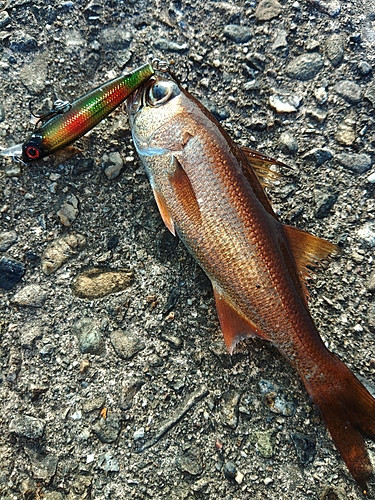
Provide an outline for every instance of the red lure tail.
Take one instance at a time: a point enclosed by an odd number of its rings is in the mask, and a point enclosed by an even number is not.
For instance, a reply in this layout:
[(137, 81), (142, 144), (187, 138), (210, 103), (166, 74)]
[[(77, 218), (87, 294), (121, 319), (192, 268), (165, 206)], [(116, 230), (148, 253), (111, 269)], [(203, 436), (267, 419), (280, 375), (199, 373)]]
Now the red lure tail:
[(374, 471), (365, 446), (364, 435), (375, 441), (375, 400), (344, 363), (331, 353), (332, 361), (328, 368), (328, 373), (323, 379), (319, 376), (309, 380), (303, 379), (310, 396), (319, 409), (324, 419), (335, 444), (353, 477), (365, 492), (366, 482)]

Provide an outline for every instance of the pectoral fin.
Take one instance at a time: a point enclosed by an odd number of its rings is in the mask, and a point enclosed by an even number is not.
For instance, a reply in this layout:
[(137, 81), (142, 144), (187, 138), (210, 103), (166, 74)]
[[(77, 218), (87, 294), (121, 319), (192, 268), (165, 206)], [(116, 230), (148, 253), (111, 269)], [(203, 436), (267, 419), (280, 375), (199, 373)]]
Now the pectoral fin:
[(237, 343), (246, 338), (256, 336), (268, 340), (267, 336), (257, 327), (238, 313), (223, 295), (213, 287), (217, 312), (225, 343), (230, 354), (232, 354), (234, 348)]
[(163, 196), (154, 188), (153, 187), (153, 191), (156, 202), (163, 221), (166, 226), (175, 237), (176, 233), (174, 223), (169, 213)]

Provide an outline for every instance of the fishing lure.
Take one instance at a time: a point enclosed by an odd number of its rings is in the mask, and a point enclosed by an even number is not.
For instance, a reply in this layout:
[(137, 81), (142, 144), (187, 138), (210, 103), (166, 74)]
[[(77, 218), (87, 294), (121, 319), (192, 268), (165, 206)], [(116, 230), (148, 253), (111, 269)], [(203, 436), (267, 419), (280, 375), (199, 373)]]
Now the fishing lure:
[(57, 101), (53, 109), (47, 116), (48, 120), (40, 125), (25, 142), (0, 151), (1, 156), (11, 156), (15, 159), (28, 163), (39, 160), (71, 144), (85, 134), (106, 117), (143, 83), (149, 79), (154, 73), (154, 67), (158, 68), (162, 61), (155, 60), (150, 64), (145, 64), (135, 69), (107, 82), (74, 101), (70, 104), (63, 101)]

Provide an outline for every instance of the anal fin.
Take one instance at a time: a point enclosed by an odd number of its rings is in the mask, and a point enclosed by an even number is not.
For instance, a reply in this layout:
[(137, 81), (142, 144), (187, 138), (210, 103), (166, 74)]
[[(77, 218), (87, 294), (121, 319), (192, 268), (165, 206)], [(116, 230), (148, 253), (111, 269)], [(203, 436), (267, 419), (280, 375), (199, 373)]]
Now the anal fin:
[(173, 155), (172, 164), (172, 170), (169, 176), (169, 180), (174, 190), (174, 193), (182, 210), (192, 223), (196, 224), (201, 222), (201, 214), (197, 198), (188, 176), (177, 158)]
[(223, 295), (213, 287), (217, 312), (225, 343), (230, 354), (232, 354), (235, 345), (240, 341), (246, 338), (256, 336), (268, 340), (267, 336), (257, 327), (248, 320), (239, 314)]

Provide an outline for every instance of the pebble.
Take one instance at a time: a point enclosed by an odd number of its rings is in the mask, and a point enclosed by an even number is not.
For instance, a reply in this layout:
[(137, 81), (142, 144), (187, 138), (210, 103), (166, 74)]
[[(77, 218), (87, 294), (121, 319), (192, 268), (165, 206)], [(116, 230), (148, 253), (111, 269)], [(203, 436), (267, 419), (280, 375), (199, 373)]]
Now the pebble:
[(118, 460), (109, 453), (105, 453), (107, 454), (100, 454), (98, 457), (97, 461), (98, 467), (106, 472), (117, 472), (120, 470), (120, 466)]
[(119, 152), (111, 152), (111, 153), (103, 155), (101, 161), (101, 167), (105, 174), (108, 179), (112, 180), (118, 177), (123, 167), (123, 161)]
[(316, 122), (321, 123), (323, 123), (327, 117), (328, 114), (327, 111), (322, 110), (318, 108), (310, 108), (306, 110), (306, 115)]
[(286, 74), (291, 78), (305, 81), (314, 78), (323, 67), (324, 63), (322, 58), (319, 53), (312, 53), (304, 54), (297, 57), (290, 62), (285, 69)]
[(272, 46), (272, 49), (275, 50), (280, 48), (284, 48), (288, 46), (287, 38), (288, 34), (289, 33), (285, 30), (281, 30), (277, 32), (276, 37)]
[(371, 292), (375, 292), (375, 270), (373, 271), (372, 271), (368, 280), (367, 285), (367, 290)]
[(375, 172), (371, 174), (367, 177), (367, 182), (372, 183), (370, 184), (374, 184), (375, 182)]
[(334, 34), (327, 39), (325, 44), (326, 54), (332, 65), (336, 68), (341, 63), (344, 55), (344, 40), (342, 36), (338, 34)]
[(368, 308), (367, 313), (367, 319), (368, 325), (373, 331), (375, 328), (375, 304), (371, 304)]
[(303, 434), (297, 432), (291, 433), (291, 438), (295, 447), (299, 461), (303, 466), (307, 466), (309, 464), (313, 462), (316, 454), (316, 439), (313, 440), (309, 437)]
[(288, 132), (284, 132), (280, 135), (279, 139), (279, 143), (281, 150), (284, 154), (288, 154), (293, 155), (297, 153), (298, 149), (298, 144), (294, 136)]
[(121, 410), (125, 411), (131, 408), (133, 403), (133, 400), (136, 394), (137, 394), (144, 384), (143, 380), (137, 379), (125, 383), (123, 386), (120, 399), (119, 406)]
[(325, 218), (330, 215), (330, 211), (333, 206), (336, 202), (338, 198), (338, 192), (332, 192), (328, 190), (322, 190), (316, 189), (314, 192), (316, 206), (316, 210), (315, 217), (319, 219)]
[(229, 24), (231, 25), (226, 25), (224, 28), (224, 36), (237, 43), (244, 43), (248, 41), (249, 41), (252, 36), (252, 33), (250, 27), (241, 25)]
[(129, 287), (132, 283), (134, 278), (134, 272), (131, 270), (127, 270), (107, 271), (100, 268), (91, 268), (78, 275), (73, 285), (73, 292), (77, 297), (93, 299), (104, 297), (104, 296), (122, 291)]
[(374, 108), (375, 108), (375, 81), (372, 81), (367, 87), (365, 93), (364, 92), (364, 97), (370, 101)]
[(236, 476), (237, 472), (237, 469), (234, 463), (229, 461), (227, 462), (225, 462), (223, 470), (224, 472), (224, 474), (227, 479), (234, 480)]
[(26, 447), (25, 450), (26, 453), (29, 457), (34, 477), (49, 482), (54, 475), (55, 475), (58, 463), (58, 457), (40, 452), (35, 449), (30, 447)]
[(314, 90), (314, 95), (319, 104), (321, 104), (321, 105), (326, 103), (328, 98), (328, 95), (325, 88), (323, 87), (319, 87)]
[(83, 317), (75, 322), (72, 328), (73, 333), (77, 336), (79, 344), (79, 349), (82, 354), (90, 353), (96, 355), (103, 355), (105, 351), (104, 340), (103, 342), (102, 333), (99, 326), (95, 320), (87, 317)]
[(344, 80), (337, 83), (334, 88), (337, 94), (344, 98), (348, 103), (352, 104), (356, 104), (360, 102), (361, 98), (361, 90), (360, 86), (353, 82), (349, 80)]
[(262, 72), (266, 69), (267, 60), (264, 55), (264, 54), (257, 52), (250, 52), (246, 57), (246, 61), (248, 62), (251, 67), (258, 71)]
[(86, 243), (86, 238), (81, 234), (72, 232), (52, 242), (45, 250), (42, 257), (42, 270), (47, 275), (51, 275), (67, 261), (74, 256), (76, 256)]
[(25, 266), (21, 262), (11, 259), (4, 257), (0, 258), (0, 288), (6, 290), (10, 290), (21, 280), (24, 275), (26, 271)]
[(36, 340), (43, 337), (44, 333), (43, 329), (40, 325), (36, 324), (29, 323), (25, 323), (22, 327), (20, 333), (21, 347), (31, 349), (35, 341)]
[(26, 286), (14, 295), (11, 302), (17, 305), (24, 306), (39, 308), (43, 306), (46, 300), (47, 296), (47, 292), (42, 289), (39, 285), (35, 284), (31, 284)]
[(145, 431), (143, 427), (142, 427), (138, 429), (133, 433), (133, 438), (135, 441), (143, 439), (145, 435)]
[(128, 49), (132, 40), (131, 32), (125, 30), (123, 27), (117, 27), (115, 28), (110, 28), (104, 29), (101, 33), (99, 37), (99, 41), (100, 45), (106, 49), (116, 51), (121, 50)]
[(114, 249), (118, 244), (119, 242), (119, 237), (115, 235), (113, 235), (108, 239), (107, 244), (107, 249), (110, 250)]
[(21, 437), (26, 437), (32, 439), (39, 439), (43, 436), (45, 429), (45, 421), (41, 419), (26, 415), (18, 415), (10, 421), (9, 431)]
[(203, 470), (201, 465), (199, 461), (199, 457), (191, 451), (185, 453), (177, 458), (176, 463), (177, 466), (180, 471), (188, 474), (191, 476), (195, 477), (201, 474)]
[(335, 138), (337, 142), (343, 145), (349, 146), (353, 144), (356, 138), (355, 125), (355, 121), (348, 118), (339, 123), (337, 130), (335, 134)]
[(274, 444), (273, 431), (271, 430), (269, 431), (255, 431), (250, 434), (250, 438), (251, 442), (255, 445), (256, 449), (260, 455), (264, 458), (271, 458), (274, 454)]
[(162, 334), (161, 332), (160, 338), (166, 341), (170, 344), (170, 346), (176, 350), (180, 350), (183, 345), (183, 340), (175, 335), (168, 333), (163, 332)]
[(98, 411), (105, 407), (106, 397), (104, 396), (95, 396), (85, 401), (82, 407), (82, 411), (85, 413), (90, 413), (95, 410)]
[(111, 443), (117, 440), (121, 430), (121, 421), (114, 413), (110, 413), (105, 420), (102, 416), (97, 423), (93, 427), (93, 431), (102, 443)]
[(60, 209), (57, 213), (58, 217), (60, 218), (60, 222), (66, 227), (70, 227), (76, 219), (79, 212), (78, 207), (78, 201), (77, 197), (73, 194), (69, 194), (65, 199), (62, 204)]
[(187, 43), (177, 43), (164, 38), (159, 38), (153, 42), (153, 46), (157, 49), (159, 50), (163, 50), (171, 52), (183, 52), (188, 51), (190, 47)]
[(276, 387), (270, 382), (266, 380), (262, 380), (258, 383), (263, 397), (263, 401), (272, 413), (279, 414), (286, 416), (291, 416), (295, 413), (296, 407), (295, 401), (287, 401), (283, 391)]
[(4, 28), (6, 26), (11, 23), (11, 18), (8, 13), (8, 12), (4, 10), (5, 11), (0, 12), (0, 29)]
[(276, 0), (261, 0), (255, 11), (255, 16), (258, 21), (268, 21), (276, 17), (281, 13), (282, 9), (282, 5)]
[(221, 410), (222, 420), (224, 424), (233, 429), (237, 427), (238, 421), (238, 408), (241, 396), (241, 394), (237, 392), (233, 391), (227, 391), (222, 395)]
[(110, 340), (113, 347), (116, 353), (119, 357), (123, 359), (128, 360), (132, 358), (139, 352), (145, 349), (145, 345), (141, 338), (146, 334), (142, 331), (137, 330), (133, 331), (128, 331), (116, 330), (110, 333)]
[(375, 223), (371, 222), (367, 222), (361, 226), (357, 231), (358, 236), (363, 242), (371, 247), (375, 247)]
[(354, 153), (348, 154), (346, 153), (336, 154), (336, 159), (338, 163), (352, 171), (356, 173), (361, 174), (367, 171), (371, 168), (372, 164), (372, 160), (370, 155), (365, 154), (358, 154)]
[(304, 154), (302, 158), (309, 161), (314, 161), (317, 166), (321, 165), (325, 162), (329, 160), (333, 157), (333, 155), (332, 151), (326, 148), (314, 148)]
[(358, 70), (361, 76), (365, 76), (369, 75), (372, 71), (372, 68), (370, 64), (365, 61), (361, 60), (358, 64)]
[(289, 113), (296, 112), (298, 107), (299, 107), (301, 102), (301, 98), (296, 94), (275, 94), (270, 96), (269, 101), (271, 107), (275, 109), (279, 113)]
[(36, 50), (38, 48), (36, 39), (26, 32), (19, 30), (12, 33), (10, 40), (9, 46), (12, 51), (19, 52), (28, 52)]

